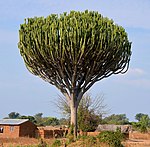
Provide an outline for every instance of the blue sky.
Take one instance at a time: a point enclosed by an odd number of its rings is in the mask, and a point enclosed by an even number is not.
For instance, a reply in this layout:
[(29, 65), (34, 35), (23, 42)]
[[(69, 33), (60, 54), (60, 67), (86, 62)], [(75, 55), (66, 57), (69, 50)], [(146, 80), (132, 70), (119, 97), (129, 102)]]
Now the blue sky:
[(138, 113), (145, 113), (150, 115), (150, 64), (149, 60), (150, 54), (150, 0), (105, 0), (81, 0), (72, 1), (70, 0), (54, 0), (56, 1), (48, 0), (27, 0), (23, 1), (17, 0), (6, 0), (4, 1), (0, 1), (0, 118), (6, 117), (11, 111), (18, 112), (22, 115), (32, 115), (41, 112), (46, 116), (56, 116), (61, 117), (56, 107), (53, 103), (58, 97), (59, 91), (53, 86), (28, 72), (19, 53), (19, 50), (17, 46), (18, 40), (18, 31), (21, 23), (23, 23), (25, 18), (37, 16), (47, 16), (53, 13), (59, 14), (64, 12), (68, 12), (71, 10), (83, 11), (87, 9), (90, 10), (97, 11), (103, 15), (112, 19), (119, 25), (123, 26), (127, 32), (130, 40), (132, 43), (132, 56), (129, 71), (123, 75), (115, 75), (98, 82), (91, 88), (90, 92), (93, 96), (104, 93), (105, 102), (111, 109), (111, 114), (118, 114), (125, 113), (130, 120), (134, 120), (134, 116)]

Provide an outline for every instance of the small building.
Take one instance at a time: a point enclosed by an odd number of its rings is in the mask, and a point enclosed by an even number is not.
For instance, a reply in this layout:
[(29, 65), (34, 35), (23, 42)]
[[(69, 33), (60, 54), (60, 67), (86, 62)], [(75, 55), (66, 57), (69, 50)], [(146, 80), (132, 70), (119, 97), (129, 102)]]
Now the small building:
[(96, 132), (109, 131), (115, 131), (119, 128), (120, 129), (122, 133), (130, 133), (128, 132), (132, 131), (132, 126), (130, 125), (117, 125), (109, 124), (105, 124), (103, 125), (98, 125), (97, 130), (96, 128)]
[(37, 137), (49, 139), (50, 138), (58, 138), (65, 137), (66, 136), (68, 132), (68, 128), (63, 128), (56, 126), (55, 127), (51, 126), (46, 126), (44, 127), (38, 127), (37, 133)]
[(1, 120), (0, 121), (0, 138), (10, 138), (25, 137), (35, 137), (36, 133), (37, 127), (34, 123), (31, 122), (27, 119), (3, 119)]

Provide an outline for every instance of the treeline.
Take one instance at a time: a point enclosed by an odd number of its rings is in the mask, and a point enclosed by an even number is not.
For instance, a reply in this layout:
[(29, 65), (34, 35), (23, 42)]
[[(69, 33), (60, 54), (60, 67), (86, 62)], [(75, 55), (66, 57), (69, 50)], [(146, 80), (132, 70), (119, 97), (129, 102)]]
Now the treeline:
[[(104, 118), (98, 117), (99, 116), (93, 113), (94, 114), (92, 114), (88, 112), (88, 115), (84, 115), (83, 117), (83, 113), (87, 113), (82, 110), (82, 114), (81, 115), (81, 110), (78, 114), (78, 125), (80, 130), (85, 131), (93, 131), (96, 129), (99, 124), (108, 124), (121, 125), (125, 125), (127, 124), (132, 125), (133, 129), (142, 132), (148, 132), (150, 129), (150, 118), (148, 114), (139, 113), (135, 115), (135, 118), (136, 122), (130, 122), (128, 118), (127, 119), (126, 114), (113, 114)], [(61, 118), (59, 119), (55, 117), (43, 117), (43, 113), (38, 113), (33, 116), (29, 116), (21, 115), (17, 112), (12, 112), (8, 114), (8, 117), (3, 118), (6, 119), (28, 119), (32, 122), (36, 124), (38, 126), (46, 126), (53, 125), (51, 126), (61, 125), (65, 125), (69, 126), (70, 122), (69, 124), (70, 119), (68, 118)]]
[[(107, 115), (110, 113), (110, 109), (108, 107), (104, 102), (104, 97), (103, 95), (99, 95), (93, 99), (89, 93), (87, 93), (82, 98), (78, 107), (77, 121), (78, 125), (78, 129), (83, 131), (86, 132), (91, 131), (95, 131), (99, 124), (105, 124), (124, 125), (129, 124), (133, 126), (133, 129), (143, 132), (145, 132), (149, 131), (150, 127), (150, 118), (148, 114), (139, 113), (135, 115), (135, 122), (130, 122), (128, 118), (127, 119), (126, 114), (117, 114)], [(38, 113), (32, 116), (29, 116), (21, 115), (17, 112), (13, 112), (9, 113), (7, 118), (12, 119), (28, 119), (32, 122), (36, 124), (38, 126), (46, 126), (53, 125), (51, 126), (61, 125), (65, 125), (69, 126), (70, 124), (71, 111), (69, 105), (70, 105), (66, 99), (65, 97), (60, 96), (57, 102), (56, 101), (56, 106), (57, 106), (64, 117), (59, 119), (55, 117), (43, 117), (43, 113)]]
[(53, 126), (60, 125), (61, 123), (61, 119), (59, 119), (55, 117), (43, 117), (43, 113), (38, 113), (32, 116), (28, 115), (29, 116), (21, 115), (17, 112), (12, 112), (8, 114), (8, 117), (3, 118), (6, 119), (28, 119), (32, 122), (38, 126), (47, 126), (51, 125)]

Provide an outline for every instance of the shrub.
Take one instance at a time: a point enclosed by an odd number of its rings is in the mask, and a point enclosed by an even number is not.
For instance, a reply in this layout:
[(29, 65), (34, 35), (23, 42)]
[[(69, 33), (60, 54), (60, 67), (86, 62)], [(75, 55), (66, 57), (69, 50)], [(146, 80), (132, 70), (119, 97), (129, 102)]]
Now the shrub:
[(56, 139), (53, 143), (52, 146), (53, 147), (60, 147), (61, 145), (61, 141)]
[(38, 147), (47, 147), (47, 143), (42, 139), (40, 139), (40, 144), (39, 142)]
[(68, 140), (68, 144), (69, 144), (75, 141), (74, 139), (74, 135), (72, 134), (68, 134), (67, 136)]
[(111, 147), (123, 147), (123, 144), (122, 146), (121, 142), (124, 138), (124, 136), (121, 132), (121, 131), (117, 129), (116, 132), (109, 131), (105, 131), (101, 133), (97, 136), (100, 142), (106, 143), (107, 144)]
[(88, 142), (92, 145), (96, 144), (97, 142), (97, 141), (96, 137), (92, 136), (89, 136), (88, 138)]

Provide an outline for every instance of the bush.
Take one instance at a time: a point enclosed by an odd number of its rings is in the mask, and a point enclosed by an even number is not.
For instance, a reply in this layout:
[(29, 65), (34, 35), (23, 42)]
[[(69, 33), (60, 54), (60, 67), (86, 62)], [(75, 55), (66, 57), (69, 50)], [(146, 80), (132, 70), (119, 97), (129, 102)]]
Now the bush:
[(42, 139), (40, 139), (40, 144), (39, 142), (38, 147), (47, 147), (47, 143)]
[(93, 145), (97, 143), (97, 141), (96, 137), (92, 136), (89, 136), (88, 141), (91, 145)]
[(106, 143), (107, 144), (111, 147), (123, 147), (123, 144), (122, 146), (121, 142), (124, 138), (124, 136), (121, 132), (121, 131), (117, 129), (116, 132), (109, 131), (105, 131), (101, 133), (97, 136), (100, 142)]
[(53, 143), (52, 146), (53, 147), (60, 147), (61, 145), (61, 141), (56, 139)]
[(68, 144), (69, 144), (75, 141), (74, 139), (74, 135), (72, 134), (68, 134), (67, 136), (68, 140)]

